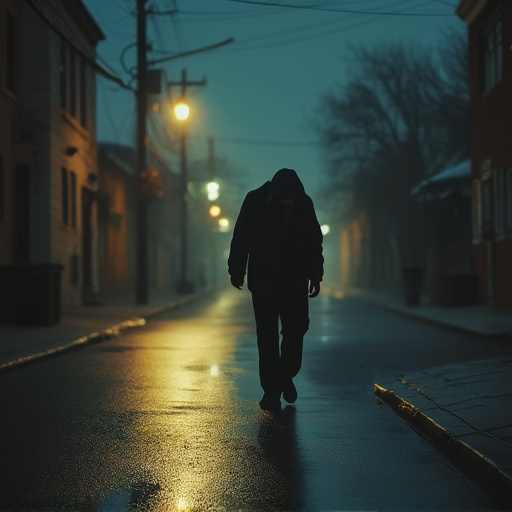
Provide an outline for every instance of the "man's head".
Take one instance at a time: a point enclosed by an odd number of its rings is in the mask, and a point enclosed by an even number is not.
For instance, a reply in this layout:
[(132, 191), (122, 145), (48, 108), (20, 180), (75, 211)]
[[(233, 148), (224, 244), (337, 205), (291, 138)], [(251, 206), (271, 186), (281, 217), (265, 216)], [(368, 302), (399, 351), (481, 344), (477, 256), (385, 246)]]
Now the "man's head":
[(294, 170), (286, 168), (283, 168), (275, 174), (271, 181), (270, 196), (270, 200), (284, 206), (290, 206), (305, 196), (305, 191), (302, 183)]

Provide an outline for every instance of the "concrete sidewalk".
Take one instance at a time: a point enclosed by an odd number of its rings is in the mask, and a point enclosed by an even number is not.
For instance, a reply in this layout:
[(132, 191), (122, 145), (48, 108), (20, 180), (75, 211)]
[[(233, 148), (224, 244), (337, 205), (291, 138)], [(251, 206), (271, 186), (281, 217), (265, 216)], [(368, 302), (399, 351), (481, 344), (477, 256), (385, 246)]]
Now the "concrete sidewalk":
[(118, 335), (123, 330), (144, 325), (146, 319), (166, 311), (174, 309), (190, 302), (208, 293), (208, 289), (194, 294), (180, 296), (172, 292), (157, 292), (150, 295), (149, 305), (136, 305), (134, 297), (129, 296), (107, 300), (103, 306), (79, 306), (62, 308), (60, 324), (48, 326), (0, 325), (0, 374), (49, 357), (93, 343), (108, 339)]
[(456, 308), (444, 308), (428, 305), (425, 300), (420, 306), (406, 306), (401, 295), (396, 293), (383, 293), (358, 290), (341, 291), (338, 286), (325, 289), (328, 294), (340, 299), (347, 296), (374, 303), (393, 312), (487, 338), (492, 342), (510, 343), (510, 357), (493, 358), (429, 368), (382, 383), (375, 384), (375, 392), (378, 399), (389, 407), (469, 478), (474, 482), (503, 509), (512, 510), (512, 313), (479, 306)]

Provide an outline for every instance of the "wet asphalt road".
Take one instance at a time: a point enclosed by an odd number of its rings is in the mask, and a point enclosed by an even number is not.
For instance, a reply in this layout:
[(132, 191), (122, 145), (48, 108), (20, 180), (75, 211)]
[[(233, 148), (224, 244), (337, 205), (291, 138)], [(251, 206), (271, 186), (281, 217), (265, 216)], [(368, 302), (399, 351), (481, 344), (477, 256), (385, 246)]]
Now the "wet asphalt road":
[(300, 396), (295, 406), (285, 406), (277, 418), (259, 410), (257, 402), (261, 396), (257, 373), (257, 357), (250, 297), (247, 292), (227, 290), (160, 317), (113, 340), (16, 370), (0, 377), (0, 510), (21, 510), (221, 510), (496, 510), (495, 505), (386, 407), (375, 402), (373, 382), (389, 386), (398, 375), (429, 366), (502, 354), (507, 348), (396, 315), (357, 300), (336, 300), (321, 296), (311, 302), (311, 328), (306, 339), (304, 365), (296, 383)]

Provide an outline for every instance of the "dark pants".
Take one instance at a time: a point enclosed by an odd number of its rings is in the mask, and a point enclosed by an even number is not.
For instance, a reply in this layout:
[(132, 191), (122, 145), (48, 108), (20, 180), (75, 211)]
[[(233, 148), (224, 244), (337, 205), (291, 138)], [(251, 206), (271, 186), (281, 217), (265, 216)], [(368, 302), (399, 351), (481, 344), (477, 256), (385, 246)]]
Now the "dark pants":
[[(300, 369), (302, 362), (303, 338), (309, 327), (307, 287), (303, 290), (286, 293), (285, 289), (273, 295), (256, 293), (252, 292), (253, 306), (255, 315), (259, 358), (259, 370), (261, 386), (265, 392), (281, 392), (283, 383), (296, 376)], [(279, 326), (280, 319), (282, 340), (280, 345)]]

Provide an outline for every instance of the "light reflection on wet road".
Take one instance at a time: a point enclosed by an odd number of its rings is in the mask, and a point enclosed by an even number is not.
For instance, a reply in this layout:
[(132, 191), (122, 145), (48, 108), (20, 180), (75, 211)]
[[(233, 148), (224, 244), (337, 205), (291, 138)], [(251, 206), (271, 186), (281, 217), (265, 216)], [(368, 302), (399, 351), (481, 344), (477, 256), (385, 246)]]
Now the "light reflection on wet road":
[[(277, 418), (258, 410), (260, 396), (252, 313), (249, 295), (230, 290), (152, 321), (146, 327), (128, 332), (116, 340), (72, 353), (2, 376), (0, 396), (0, 434), (11, 442), (1, 444), (0, 510), (46, 509), (59, 510), (288, 510), (494, 510), (494, 506), (442, 458), (386, 408), (377, 405), (373, 396), (373, 381), (424, 363), (434, 342), (444, 346), (444, 358), (455, 357), (461, 336), (414, 323), (361, 303), (320, 298), (312, 304), (312, 327), (307, 336), (304, 367), (296, 382), (300, 395), (296, 406), (286, 406)], [(465, 350), (480, 350), (478, 346), (465, 343)], [(411, 351), (411, 331), (414, 335), (414, 347)]]

